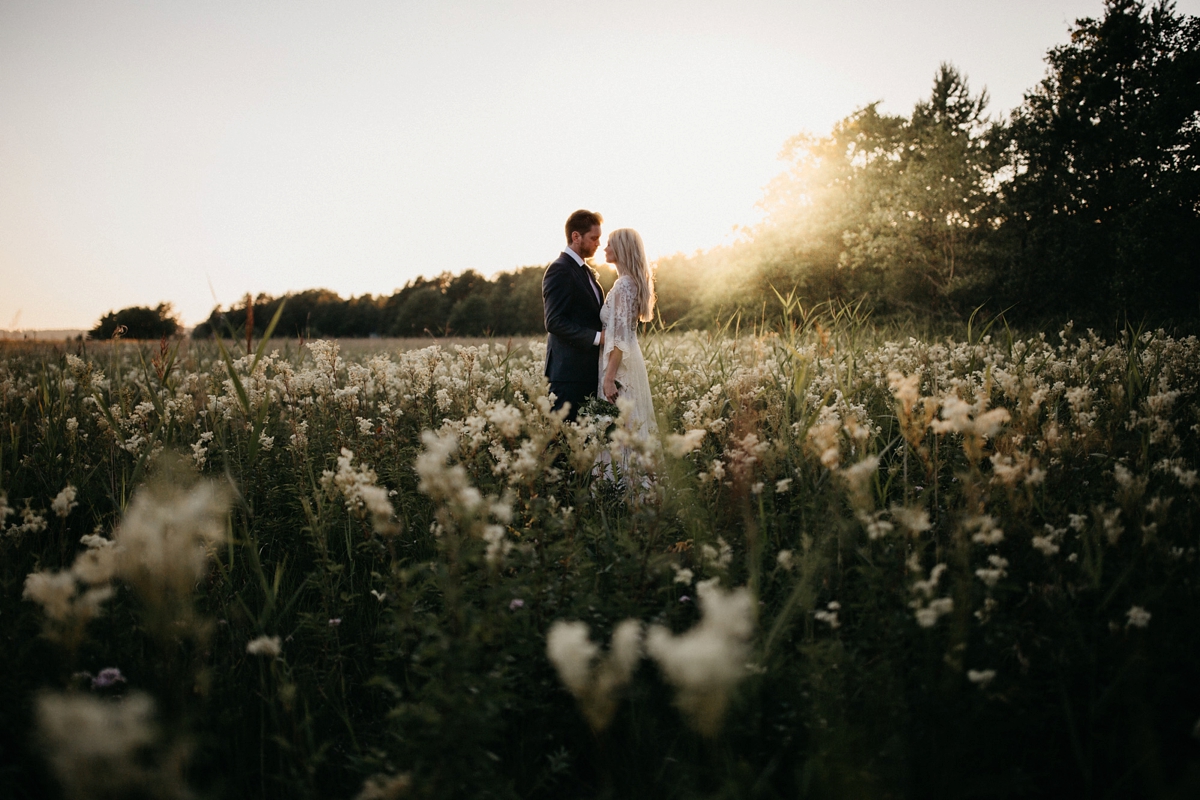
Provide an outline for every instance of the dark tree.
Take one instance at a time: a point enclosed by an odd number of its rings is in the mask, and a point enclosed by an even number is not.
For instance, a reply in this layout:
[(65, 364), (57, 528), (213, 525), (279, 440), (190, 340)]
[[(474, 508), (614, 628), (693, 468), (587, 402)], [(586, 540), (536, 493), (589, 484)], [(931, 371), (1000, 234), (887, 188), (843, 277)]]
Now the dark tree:
[(491, 302), (494, 288), (488, 280), (473, 270), (468, 270), (446, 282), (445, 298), (449, 308), (446, 323), (446, 330), (454, 335), (471, 336), (483, 335), (492, 331), (493, 327)]
[(446, 288), (450, 278), (447, 273), (431, 280), (421, 277), (412, 281), (389, 299), (389, 335), (408, 337), (431, 335), (445, 335), (450, 307), (446, 297)]
[(129, 339), (159, 339), (176, 335), (181, 328), (171, 303), (159, 303), (155, 308), (136, 306), (105, 314), (100, 320), (97, 326), (89, 332), (89, 339), (110, 339), (116, 336)]
[(492, 332), (490, 299), (482, 290), (464, 297), (453, 305), (448, 317), (447, 324), (449, 332), (455, 335), (466, 336), (481, 336)]
[[(366, 295), (344, 299), (332, 291), (319, 288), (277, 298), (262, 294), (253, 299), (253, 335), (262, 336), (281, 303), (285, 304), (276, 329), (276, 336), (313, 338), (364, 337), (381, 335), (419, 337), (430, 335), (495, 336), (536, 334), (544, 332), (540, 281), (545, 267), (537, 266), (501, 273), (492, 281), (471, 270), (455, 276), (445, 272), (431, 279), (419, 276), (388, 297)], [(248, 307), (245, 302), (229, 309), (215, 308), (207, 320), (194, 328), (193, 337), (205, 338), (218, 334), (240, 340), (245, 334)]]
[(491, 290), (491, 314), (492, 334), (499, 336), (545, 333), (541, 284), (545, 266), (529, 266), (510, 272), (499, 273), (494, 280)]
[(1172, 3), (1162, 2), (1149, 9), (1136, 0), (1107, 0), (1103, 19), (1078, 19), (1068, 43), (1049, 51), (1047, 76), (1014, 113), (1011, 126), (1014, 175), (1003, 209), (1012, 253), (1005, 275), (1005, 291), (1031, 315), (1052, 315), (1065, 308), (1093, 320), (1124, 314), (1136, 319), (1195, 317), (1200, 301), (1200, 85), (1200, 19), (1176, 14)]

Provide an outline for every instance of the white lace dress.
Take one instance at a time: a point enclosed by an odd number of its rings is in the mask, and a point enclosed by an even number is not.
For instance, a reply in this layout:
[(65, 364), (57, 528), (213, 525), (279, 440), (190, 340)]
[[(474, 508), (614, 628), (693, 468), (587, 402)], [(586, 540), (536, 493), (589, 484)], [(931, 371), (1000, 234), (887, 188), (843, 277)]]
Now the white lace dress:
[(622, 350), (622, 358), (614, 379), (619, 385), (618, 396), (632, 401), (633, 407), (628, 420), (631, 434), (653, 437), (658, 431), (645, 362), (637, 338), (637, 291), (635, 281), (627, 276), (619, 276), (608, 294), (600, 313), (604, 334), (604, 342), (599, 365), (599, 386), (602, 393), (609, 355), (614, 348)]

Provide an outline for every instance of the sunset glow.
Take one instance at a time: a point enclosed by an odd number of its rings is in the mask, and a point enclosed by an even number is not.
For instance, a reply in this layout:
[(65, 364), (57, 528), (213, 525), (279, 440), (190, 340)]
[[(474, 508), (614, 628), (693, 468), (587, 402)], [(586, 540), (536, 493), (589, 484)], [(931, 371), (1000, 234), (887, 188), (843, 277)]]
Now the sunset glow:
[[(90, 327), (108, 309), (169, 301), (188, 325), (246, 294), (325, 287), (344, 294), (389, 293), (415, 276), (474, 269), (485, 274), (550, 261), (561, 246), (562, 220), (579, 206), (602, 211), (610, 228), (629, 226), (642, 232), (650, 258), (714, 247), (755, 221), (763, 186), (781, 169), (776, 157), (786, 138), (804, 130), (824, 135), (834, 122), (873, 100), (901, 113), (927, 92), (938, 63), (950, 60), (992, 97), (992, 113), (1006, 113), (1042, 75), (1045, 49), (1065, 40), (1071, 19), (1101, 13), (1100, 2), (994, 2), (957, 5), (924, 0), (901, 3), (654, 3), (599, 3), (577, 18), (550, 2), (523, 2), (501, 11), (494, 4), (290, 3), (9, 3), (0, 8), (0, 243), (0, 328)], [(1200, 12), (1200, 0), (1177, 3), (1180, 12)]]

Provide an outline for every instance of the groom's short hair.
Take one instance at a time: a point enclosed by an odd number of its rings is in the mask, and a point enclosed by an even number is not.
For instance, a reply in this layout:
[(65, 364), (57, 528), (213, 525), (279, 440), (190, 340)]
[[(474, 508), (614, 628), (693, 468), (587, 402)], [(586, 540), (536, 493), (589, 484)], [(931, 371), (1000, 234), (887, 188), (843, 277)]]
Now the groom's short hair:
[(602, 225), (603, 220), (601, 215), (597, 213), (580, 209), (571, 214), (567, 221), (565, 228), (567, 241), (569, 245), (571, 241), (571, 233), (578, 232), (582, 235), (586, 235), (593, 227)]

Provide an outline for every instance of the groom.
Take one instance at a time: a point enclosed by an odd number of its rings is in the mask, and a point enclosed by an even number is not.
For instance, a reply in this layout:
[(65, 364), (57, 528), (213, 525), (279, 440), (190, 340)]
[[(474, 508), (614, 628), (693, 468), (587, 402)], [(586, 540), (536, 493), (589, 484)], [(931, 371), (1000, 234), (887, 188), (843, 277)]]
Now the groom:
[(596, 394), (598, 386), (600, 346), (603, 340), (600, 318), (603, 294), (590, 268), (583, 261), (595, 254), (600, 241), (602, 217), (594, 212), (579, 210), (569, 216), (566, 225), (567, 249), (546, 269), (542, 284), (545, 326), (548, 334), (545, 374), (549, 381), (551, 391), (556, 397), (555, 410), (569, 402), (568, 420), (573, 420), (586, 398)]

